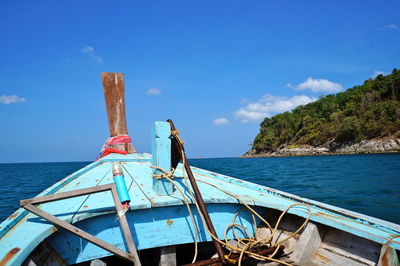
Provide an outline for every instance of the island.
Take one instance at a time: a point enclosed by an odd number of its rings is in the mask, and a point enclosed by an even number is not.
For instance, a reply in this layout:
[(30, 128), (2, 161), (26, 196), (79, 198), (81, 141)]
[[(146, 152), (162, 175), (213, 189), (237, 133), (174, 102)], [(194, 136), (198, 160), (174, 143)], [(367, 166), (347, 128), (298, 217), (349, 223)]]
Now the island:
[(391, 74), (378, 76), (367, 80), (361, 85), (336, 94), (327, 95), (314, 102), (305, 105), (299, 106), (290, 112), (283, 113), (264, 119), (260, 125), (260, 131), (253, 141), (252, 148), (243, 155), (243, 157), (274, 156), (321, 155), (340, 154), (379, 153), (400, 152), (400, 70), (394, 69)]

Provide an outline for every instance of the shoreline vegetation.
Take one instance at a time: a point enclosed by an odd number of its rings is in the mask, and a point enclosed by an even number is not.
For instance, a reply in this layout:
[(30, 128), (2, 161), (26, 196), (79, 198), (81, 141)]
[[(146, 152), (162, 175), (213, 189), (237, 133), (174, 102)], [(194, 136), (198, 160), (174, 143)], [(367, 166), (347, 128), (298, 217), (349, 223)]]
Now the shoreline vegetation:
[(278, 157), (312, 155), (361, 154), (370, 153), (400, 153), (400, 70), (394, 69), (390, 75), (379, 75), (374, 79), (367, 79), (363, 85), (353, 87), (343, 92), (322, 97), (318, 100), (307, 105), (299, 106), (293, 110), (267, 118), (260, 124), (260, 132), (255, 138), (251, 149), (240, 157)]

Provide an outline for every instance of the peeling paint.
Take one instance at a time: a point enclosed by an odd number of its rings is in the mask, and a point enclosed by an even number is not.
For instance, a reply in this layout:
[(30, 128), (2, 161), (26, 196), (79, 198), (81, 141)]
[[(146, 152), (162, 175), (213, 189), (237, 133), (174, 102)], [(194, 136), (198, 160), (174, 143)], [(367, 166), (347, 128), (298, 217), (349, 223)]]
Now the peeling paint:
[(19, 213), (20, 212), (16, 212), (14, 213), (7, 218), (9, 220), (10, 220), (16, 217)]
[(0, 260), (0, 265), (2, 266), (7, 264), (21, 249), (17, 247), (16, 247), (12, 249), (2, 258), (1, 262)]

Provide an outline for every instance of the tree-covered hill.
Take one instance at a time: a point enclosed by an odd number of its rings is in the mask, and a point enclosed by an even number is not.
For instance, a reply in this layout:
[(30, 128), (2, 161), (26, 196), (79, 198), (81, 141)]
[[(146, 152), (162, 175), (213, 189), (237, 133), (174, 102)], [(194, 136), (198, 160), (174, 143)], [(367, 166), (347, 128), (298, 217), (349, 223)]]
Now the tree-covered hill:
[(291, 111), (276, 115), (270, 118), (265, 118), (261, 124), (260, 133), (255, 137), (252, 150), (258, 153), (266, 153), (275, 151), (280, 147), (290, 145), (294, 148), (298, 145), (327, 146), (332, 150), (345, 144), (354, 143), (364, 140), (381, 137), (400, 137), (400, 70), (394, 69), (392, 73), (385, 76), (379, 75), (374, 79), (366, 80), (363, 85), (354, 87), (335, 95), (327, 95), (312, 103), (298, 107)]

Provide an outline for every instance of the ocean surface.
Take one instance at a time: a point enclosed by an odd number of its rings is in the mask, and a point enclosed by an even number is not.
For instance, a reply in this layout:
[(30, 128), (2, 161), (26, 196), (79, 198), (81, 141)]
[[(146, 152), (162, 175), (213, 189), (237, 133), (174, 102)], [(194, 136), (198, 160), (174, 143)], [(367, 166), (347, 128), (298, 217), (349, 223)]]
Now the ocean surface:
[[(190, 159), (191, 165), (256, 183), (283, 191), (344, 208), (389, 221), (400, 224), (400, 154), (369, 154), (361, 155), (313, 156), (273, 158), (229, 158), (207, 159)], [(0, 221), (2, 221), (19, 208), (19, 200), (34, 197), (52, 184), (88, 164), (90, 162), (71, 162), (67, 163), (34, 163), (0, 164)]]

